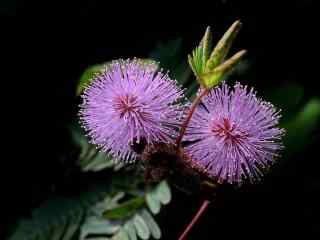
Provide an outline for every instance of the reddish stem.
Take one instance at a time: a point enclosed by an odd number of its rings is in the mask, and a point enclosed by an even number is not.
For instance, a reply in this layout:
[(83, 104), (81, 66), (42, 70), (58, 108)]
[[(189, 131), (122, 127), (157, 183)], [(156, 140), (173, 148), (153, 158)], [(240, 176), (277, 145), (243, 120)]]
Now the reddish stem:
[(192, 228), (198, 220), (206, 210), (207, 209), (210, 202), (209, 200), (204, 200), (204, 201), (194, 217), (193, 218), (192, 220), (184, 231), (179, 238), (179, 240), (185, 240), (188, 234)]
[(176, 145), (178, 149), (179, 149), (182, 139), (185, 133), (187, 127), (196, 108), (200, 102), (202, 98), (203, 97), (209, 92), (208, 89), (202, 89), (200, 93), (200, 95), (199, 93), (195, 99), (194, 99), (189, 112), (186, 119), (181, 126), (180, 134), (176, 141)]

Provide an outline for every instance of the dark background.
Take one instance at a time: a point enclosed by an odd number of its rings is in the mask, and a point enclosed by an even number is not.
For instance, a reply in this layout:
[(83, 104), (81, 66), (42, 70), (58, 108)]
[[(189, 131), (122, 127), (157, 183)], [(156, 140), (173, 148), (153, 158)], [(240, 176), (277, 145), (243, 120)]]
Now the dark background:
[[(318, 46), (319, 16), (315, 5), (316, 1), (231, 1), (212, 1), (209, 6), (204, 3), (192, 3), (189, 11), (166, 4), (149, 2), (144, 9), (135, 10), (128, 5), (114, 7), (107, 1), (96, 1), (69, 3), (52, 1), (39, 3), (34, 2), (6, 0), (1, 2), (1, 42), (3, 64), (2, 95), (5, 99), (3, 106), (10, 111), (6, 118), (14, 127), (3, 126), (3, 131), (10, 130), (7, 141), (11, 147), (6, 148), (2, 160), (5, 164), (1, 169), (4, 186), (3, 198), (7, 201), (3, 206), (1, 221), (4, 227), (0, 229), (6, 234), (19, 215), (27, 215), (32, 208), (37, 206), (53, 192), (71, 193), (78, 179), (69, 180), (65, 175), (65, 165), (59, 159), (61, 155), (70, 153), (72, 148), (66, 125), (75, 119), (79, 100), (75, 96), (75, 88), (80, 75), (87, 66), (113, 59), (132, 57), (146, 57), (158, 42), (164, 42), (181, 37), (183, 50), (187, 54), (194, 48), (202, 36), (206, 26), (211, 25), (216, 40), (235, 19), (242, 19), (243, 28), (235, 43), (233, 50), (247, 49), (250, 68), (241, 81), (255, 87), (262, 95), (286, 83), (296, 83), (304, 87), (304, 102), (318, 94)], [(215, 239), (223, 237), (245, 237), (251, 239), (300, 236), (307, 240), (320, 234), (320, 212), (318, 195), (320, 186), (318, 146), (319, 148), (319, 132), (315, 131), (307, 149), (297, 154), (282, 164), (259, 185), (245, 188), (233, 196), (218, 203), (210, 209), (191, 233), (190, 239)], [(162, 214), (160, 221), (164, 234), (163, 239), (174, 239), (188, 222), (200, 204), (199, 200), (174, 191), (173, 201)], [(4, 88), (5, 82), (10, 85)]]

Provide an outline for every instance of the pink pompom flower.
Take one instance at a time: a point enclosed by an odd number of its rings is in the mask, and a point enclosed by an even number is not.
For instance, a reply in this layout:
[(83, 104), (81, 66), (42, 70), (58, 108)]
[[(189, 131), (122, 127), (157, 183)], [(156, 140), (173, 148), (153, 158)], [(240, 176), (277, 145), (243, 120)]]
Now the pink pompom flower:
[(183, 96), (183, 92), (177, 85), (176, 81), (171, 80), (167, 74), (157, 70), (157, 66), (152, 63), (143, 63), (137, 59), (131, 60), (119, 60), (115, 61), (100, 74), (95, 77), (92, 82), (87, 88), (82, 95), (83, 102), (80, 106), (80, 116), (82, 124), (91, 138), (93, 143), (99, 146), (103, 151), (111, 153), (116, 161), (126, 162), (135, 160), (137, 154), (132, 150), (132, 145), (143, 141), (146, 144), (151, 145), (158, 142), (172, 144), (176, 137), (178, 129), (180, 125), (184, 107), (179, 102)]
[(263, 169), (266, 169), (274, 160), (282, 146), (280, 140), (285, 131), (278, 126), (280, 115), (273, 105), (258, 98), (253, 90), (249, 90), (245, 87), (238, 83), (231, 89), (224, 82), (221, 86), (210, 91), (208, 95), (203, 98), (201, 103), (196, 109), (186, 130), (186, 133), (183, 139), (188, 144), (185, 149), (190, 156), (190, 162), (193, 167), (221, 183), (226, 182), (232, 184), (240, 185), (247, 178), (250, 182), (260, 179), (263, 173)]

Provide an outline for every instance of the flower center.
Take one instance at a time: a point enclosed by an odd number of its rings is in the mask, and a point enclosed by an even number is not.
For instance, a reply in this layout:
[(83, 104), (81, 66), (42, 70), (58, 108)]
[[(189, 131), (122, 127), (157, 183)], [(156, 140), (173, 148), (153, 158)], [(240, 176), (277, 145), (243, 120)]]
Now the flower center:
[(122, 96), (117, 96), (119, 97), (115, 98), (113, 106), (116, 111), (120, 114), (120, 118), (123, 118), (124, 116), (133, 112), (135, 112), (138, 107), (137, 101), (137, 97), (132, 95), (126, 94)]
[(249, 136), (247, 132), (241, 131), (238, 127), (237, 129), (237, 125), (233, 123), (228, 119), (226, 118), (221, 119), (223, 120), (217, 120), (213, 121), (211, 130), (215, 136), (222, 138), (224, 138), (224, 140), (233, 143), (239, 143), (239, 141), (244, 139), (248, 137)]

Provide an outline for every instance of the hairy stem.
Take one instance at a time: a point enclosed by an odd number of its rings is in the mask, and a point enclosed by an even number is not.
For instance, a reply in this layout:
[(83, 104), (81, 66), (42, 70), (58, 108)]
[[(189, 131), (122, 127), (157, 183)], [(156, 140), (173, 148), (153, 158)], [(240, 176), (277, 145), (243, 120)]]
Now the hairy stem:
[(179, 149), (182, 139), (185, 133), (187, 127), (196, 108), (200, 102), (202, 98), (203, 97), (208, 94), (209, 90), (203, 88), (199, 94), (196, 97), (193, 101), (189, 112), (186, 119), (181, 126), (181, 128), (179, 136), (176, 141), (176, 145), (178, 149)]
[(193, 218), (192, 220), (181, 235), (178, 240), (185, 240), (188, 234), (192, 228), (198, 220), (206, 210), (207, 209), (210, 202), (209, 200), (204, 200), (204, 201), (194, 217)]

